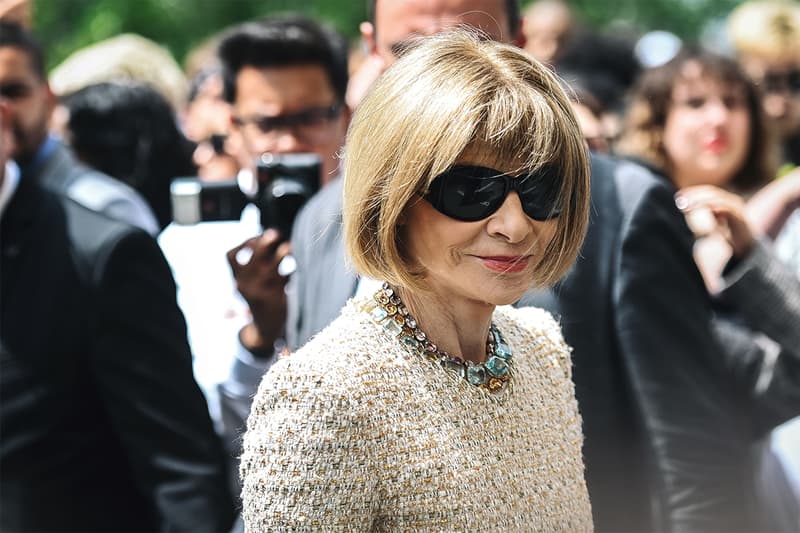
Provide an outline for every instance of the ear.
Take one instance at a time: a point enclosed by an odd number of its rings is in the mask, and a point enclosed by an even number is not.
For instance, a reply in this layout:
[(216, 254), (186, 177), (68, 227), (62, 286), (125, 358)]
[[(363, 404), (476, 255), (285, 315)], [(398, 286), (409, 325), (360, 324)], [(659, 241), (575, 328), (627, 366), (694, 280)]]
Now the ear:
[(232, 110), (228, 114), (228, 136), (225, 143), (226, 151), (235, 157), (239, 164), (243, 168), (248, 168), (254, 163), (251, 159), (248, 147), (240, 126), (235, 120)]
[(367, 48), (368, 54), (377, 54), (377, 49), (376, 44), (374, 27), (372, 23), (368, 22), (362, 22), (359, 26), (360, 33), (363, 41)]
[(53, 92), (48, 82), (45, 81), (44, 85), (45, 99), (45, 104), (48, 110), (48, 114), (52, 114), (53, 110), (54, 110), (58, 103), (58, 98)]

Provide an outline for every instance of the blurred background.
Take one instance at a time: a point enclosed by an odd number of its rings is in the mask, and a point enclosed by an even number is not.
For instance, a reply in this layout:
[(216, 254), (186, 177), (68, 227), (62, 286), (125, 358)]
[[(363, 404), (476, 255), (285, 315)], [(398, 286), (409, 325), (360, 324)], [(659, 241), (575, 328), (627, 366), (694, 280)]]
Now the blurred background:
[[(217, 31), (233, 23), (280, 11), (301, 11), (331, 23), (344, 34), (353, 39), (357, 38), (358, 26), (366, 17), (366, 0), (34, 0), (30, 8), (33, 29), (44, 46), (49, 70), (73, 52), (89, 44), (123, 33), (131, 32), (144, 36), (168, 48), (180, 63), (185, 64), (187, 53)], [(594, 29), (624, 37), (634, 38), (652, 29), (666, 30), (689, 42), (716, 40), (725, 16), (741, 2), (734, 0), (571, 0), (570, 4), (583, 24)], [(712, 43), (715, 49), (722, 43)], [(13, 3), (17, 0), (0, 0)]]

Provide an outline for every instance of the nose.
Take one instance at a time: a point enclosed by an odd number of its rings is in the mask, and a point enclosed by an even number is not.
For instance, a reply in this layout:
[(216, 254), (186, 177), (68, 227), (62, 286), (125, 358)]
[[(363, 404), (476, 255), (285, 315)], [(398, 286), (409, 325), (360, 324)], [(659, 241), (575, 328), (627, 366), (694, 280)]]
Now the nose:
[(763, 98), (763, 106), (767, 115), (772, 118), (781, 118), (789, 114), (791, 105), (792, 104), (791, 99), (782, 94), (776, 93), (768, 94)]
[(511, 244), (519, 243), (527, 239), (532, 230), (532, 225), (533, 221), (523, 211), (520, 199), (516, 192), (512, 191), (508, 195), (499, 209), (489, 217), (487, 225), (487, 230), (490, 235), (494, 237), (500, 238)]
[(281, 153), (285, 153), (303, 151), (304, 143), (293, 128), (286, 128), (275, 132), (276, 137), (274, 141), (275, 145), (275, 151)]
[(290, 127), (284, 127), (271, 132), (265, 135), (261, 135), (258, 141), (257, 150), (261, 153), (269, 152), (274, 153), (296, 153), (306, 151), (310, 151), (301, 137)]
[(730, 110), (721, 99), (716, 99), (708, 103), (708, 116), (712, 123), (716, 125), (723, 124), (727, 120), (730, 113)]

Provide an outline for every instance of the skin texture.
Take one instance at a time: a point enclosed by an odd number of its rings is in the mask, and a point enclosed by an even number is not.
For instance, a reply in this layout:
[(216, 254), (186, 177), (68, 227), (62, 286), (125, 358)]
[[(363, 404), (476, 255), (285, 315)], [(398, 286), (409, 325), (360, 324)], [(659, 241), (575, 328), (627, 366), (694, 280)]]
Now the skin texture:
[(750, 141), (749, 137), (750, 123), (742, 89), (735, 87), (727, 87), (702, 75), (697, 64), (688, 63), (683, 73), (683, 79), (675, 85), (672, 96), (673, 103), (668, 113), (663, 133), (663, 143), (671, 165), (671, 174), (678, 188), (702, 184), (725, 186), (745, 162)]
[[(237, 75), (236, 100), (233, 104), (233, 115), (246, 118), (257, 115), (272, 117), (300, 112), (310, 108), (332, 106), (336, 101), (335, 92), (323, 68), (317, 65), (260, 68), (246, 66)], [(349, 116), (346, 112), (321, 127), (320, 141), (305, 139), (292, 129), (285, 129), (272, 134), (264, 134), (252, 125), (238, 126), (232, 122), (231, 132), (237, 149), (237, 155), (243, 167), (252, 167), (254, 158), (265, 152), (280, 154), (304, 152), (313, 152), (320, 156), (322, 163), (321, 181), (324, 185), (337, 173), (339, 149), (343, 143)]]
[[(56, 101), (46, 81), (39, 78), (34, 71), (28, 55), (21, 49), (10, 46), (0, 47), (0, 84), (3, 88), (3, 96), (10, 113), (9, 119), (16, 147), (9, 154), (11, 158), (24, 162), (31, 158), (46, 137), (48, 121)], [(13, 94), (8, 93), (13, 86)]]
[(548, 64), (555, 64), (563, 52), (566, 43), (573, 29), (574, 21), (569, 6), (558, 0), (541, 0), (532, 4), (523, 17), (523, 29), (526, 39), (525, 49), (538, 60)]
[[(523, 211), (517, 192), (511, 192), (497, 211), (485, 219), (474, 222), (458, 221), (440, 213), (426, 201), (421, 199), (408, 206), (405, 227), (403, 233), (408, 256), (425, 270), (426, 293), (402, 294), (412, 314), (420, 320), (420, 326), (441, 348), (475, 362), (482, 362), (486, 357), (485, 344), (494, 307), (514, 303), (529, 289), (534, 272), (543, 256), (543, 251), (555, 235), (556, 221), (539, 222), (528, 217)], [(496, 160), (485, 150), (466, 154), (458, 163), (490, 167), (506, 173), (514, 172), (516, 167)], [(436, 314), (424, 311), (437, 308)]]
[(223, 146), (227, 153), (217, 154), (209, 141), (211, 135), (220, 135), (227, 136), (229, 130), (231, 107), (222, 97), (222, 82), (221, 75), (216, 74), (206, 79), (202, 85), (195, 99), (187, 106), (183, 119), (183, 127), (188, 138), (196, 142), (197, 146), (193, 154), (193, 160), (198, 169), (198, 176), (205, 181), (212, 181), (225, 180), (235, 176), (239, 169), (238, 160), (230, 154), (232, 148), (227, 141)]
[(588, 148), (596, 152), (603, 153), (608, 153), (610, 149), (604, 125), (599, 117), (594, 114), (587, 106), (571, 100), (570, 104), (575, 115)]
[(376, 3), (375, 24), (365, 22), (360, 25), (362, 38), (368, 49), (368, 55), (357, 72), (350, 79), (346, 100), (351, 109), (355, 109), (371, 85), (384, 70), (396, 60), (396, 48), (413, 36), (430, 35), (458, 25), (468, 25), (484, 32), (494, 40), (523, 46), (524, 42), (523, 34), (519, 28), (510, 29), (504, 0), (391, 0)]

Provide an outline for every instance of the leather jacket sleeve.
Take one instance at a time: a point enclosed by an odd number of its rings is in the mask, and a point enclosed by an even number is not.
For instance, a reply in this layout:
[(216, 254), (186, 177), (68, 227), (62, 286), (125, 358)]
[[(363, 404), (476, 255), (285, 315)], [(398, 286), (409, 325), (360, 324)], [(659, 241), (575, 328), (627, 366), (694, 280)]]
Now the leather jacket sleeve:
[(655, 491), (654, 497), (662, 519), (662, 529), (669, 531), (731, 531), (751, 529), (746, 520), (747, 497), (744, 493), (749, 477), (746, 469), (748, 442), (737, 418), (738, 406), (723, 367), (721, 352), (711, 333), (711, 311), (710, 300), (692, 257), (693, 237), (675, 206), (671, 188), (651, 187), (638, 197), (619, 199), (627, 207), (616, 258), (613, 294), (617, 335), (624, 367), (643, 426)]

